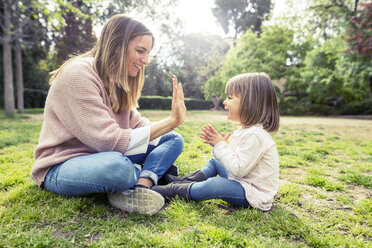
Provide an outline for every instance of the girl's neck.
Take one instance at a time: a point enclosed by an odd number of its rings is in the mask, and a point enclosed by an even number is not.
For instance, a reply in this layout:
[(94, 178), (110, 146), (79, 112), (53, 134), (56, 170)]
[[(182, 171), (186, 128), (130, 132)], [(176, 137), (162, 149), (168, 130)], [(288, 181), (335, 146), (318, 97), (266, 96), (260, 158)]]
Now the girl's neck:
[(243, 124), (239, 125), (241, 126), (241, 130), (242, 129), (253, 127), (259, 127), (263, 125), (261, 123), (257, 123), (259, 124), (256, 124), (249, 126)]

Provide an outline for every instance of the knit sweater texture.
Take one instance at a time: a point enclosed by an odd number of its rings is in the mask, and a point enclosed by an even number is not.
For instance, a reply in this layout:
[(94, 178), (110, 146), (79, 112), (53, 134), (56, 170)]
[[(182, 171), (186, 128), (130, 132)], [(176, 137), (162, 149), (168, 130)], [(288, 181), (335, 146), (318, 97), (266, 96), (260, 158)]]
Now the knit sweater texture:
[(113, 112), (107, 92), (102, 81), (98, 75), (93, 69), (89, 61), (85, 59), (77, 58), (64, 66), (53, 82), (48, 93), (45, 105), (44, 114), (44, 119), (40, 135), (38, 144), (34, 151), (35, 162), (31, 171), (31, 178), (39, 187), (43, 187), (44, 179), (49, 169), (53, 166), (61, 163), (71, 158), (78, 156), (110, 151), (117, 151), (124, 154), (129, 144), (131, 135), (131, 130), (142, 126), (151, 125), (150, 121), (142, 117), (136, 109), (126, 109), (120, 114)]

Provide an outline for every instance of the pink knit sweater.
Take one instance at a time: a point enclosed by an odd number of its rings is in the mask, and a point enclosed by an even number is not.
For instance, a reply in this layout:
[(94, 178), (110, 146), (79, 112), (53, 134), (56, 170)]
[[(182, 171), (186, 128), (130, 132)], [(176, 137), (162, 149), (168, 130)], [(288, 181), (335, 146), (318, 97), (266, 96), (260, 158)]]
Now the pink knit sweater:
[(38, 145), (34, 150), (35, 162), (31, 171), (31, 178), (38, 186), (42, 186), (45, 176), (50, 168), (73, 157), (100, 152), (111, 151), (125, 152), (129, 144), (131, 135), (131, 129), (149, 125), (151, 122), (145, 118), (141, 117), (137, 110), (125, 110), (120, 114), (116, 114), (112, 110), (109, 98), (102, 81), (92, 67), (88, 60), (82, 59), (76, 59), (65, 66), (56, 78), (50, 88), (46, 101), (44, 112), (44, 120), (41, 131)]

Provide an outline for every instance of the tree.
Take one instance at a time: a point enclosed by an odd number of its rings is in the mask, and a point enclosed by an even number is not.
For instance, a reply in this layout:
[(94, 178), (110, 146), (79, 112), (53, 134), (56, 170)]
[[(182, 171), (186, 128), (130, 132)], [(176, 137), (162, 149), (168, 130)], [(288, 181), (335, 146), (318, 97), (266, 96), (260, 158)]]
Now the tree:
[(365, 4), (361, 2), (360, 6), (364, 9), (358, 11), (356, 7), (353, 16), (350, 17), (351, 21), (347, 39), (350, 49), (347, 51), (351, 53), (356, 52), (361, 56), (351, 56), (352, 60), (354, 64), (353, 68), (364, 68), (361, 72), (354, 76), (359, 76), (369, 72), (368, 78), (371, 95), (372, 93), (372, 66), (370, 60), (372, 57), (372, 41), (371, 37), (372, 33), (372, 3)]
[(14, 114), (14, 92), (13, 79), (12, 56), (12, 47), (14, 47), (16, 51), (16, 68), (17, 90), (17, 104), (18, 112), (22, 114), (24, 110), (23, 91), (23, 79), (22, 56), (22, 46), (29, 46), (42, 39), (44, 30), (39, 20), (39, 14), (43, 8), (43, 5), (36, 1), (16, 1), (16, 2), (4, 0), (3, 5), (4, 15), (2, 15), (1, 26), (3, 31), (3, 35), (0, 39), (3, 45), (4, 90), (4, 104), (6, 115), (10, 115)]
[(3, 31), (1, 39), (1, 42), (3, 46), (3, 59), (4, 81), (4, 106), (6, 115), (9, 116), (13, 115), (15, 112), (14, 91), (13, 80), (12, 57), (12, 51), (11, 22), (11, 7), (10, 0), (3, 0), (3, 13), (2, 24), (1, 26)]
[(348, 28), (349, 17), (353, 12), (357, 5), (358, 1), (348, 0), (315, 0), (301, 1), (301, 4), (294, 0), (287, 0), (285, 3), (285, 8), (281, 15), (274, 17), (271, 21), (280, 26), (284, 26), (295, 31), (295, 39), (297, 40), (306, 42), (312, 40), (314, 47), (321, 45), (327, 40), (345, 33)]
[(372, 33), (372, 3), (365, 4), (361, 3), (360, 6), (364, 9), (355, 11), (353, 15), (350, 19), (350, 27), (348, 31), (348, 35), (347, 40), (350, 47), (349, 52), (357, 52), (368, 59), (372, 58), (372, 41), (371, 37)]
[(150, 63), (146, 67), (145, 78), (145, 82), (144, 86), (142, 90), (142, 95), (147, 96), (168, 96), (172, 94), (172, 87), (170, 83), (172, 81), (171, 79), (172, 71), (171, 67), (166, 64), (157, 62), (157, 58), (153, 58)]
[(17, 107), (19, 115), (24, 113), (24, 86), (23, 77), (22, 58), (22, 52), (21, 43), (18, 39), (16, 42), (16, 61), (17, 83)]
[(184, 43), (183, 60), (183, 64), (177, 73), (179, 80), (184, 86), (185, 96), (198, 99), (204, 99), (203, 89), (202, 88), (205, 82), (218, 70), (221, 65), (221, 61), (223, 61), (226, 53), (230, 46), (220, 37), (217, 35), (206, 33), (194, 33), (183, 38)]
[(93, 21), (98, 17), (97, 9), (100, 4), (93, 1), (79, 0), (69, 0), (67, 1), (59, 1), (57, 5), (54, 6), (55, 10), (50, 13), (49, 28), (54, 46), (55, 55), (53, 58), (53, 68), (58, 67), (64, 61), (68, 59), (69, 55), (82, 53), (90, 49), (94, 44), (96, 40), (93, 30)]
[(250, 28), (254, 33), (261, 34), (261, 26), (264, 20), (268, 18), (270, 11), (272, 7), (271, 0), (215, 0), (216, 7), (213, 8), (212, 11), (214, 15), (227, 35), (232, 29), (234, 33), (234, 40), (236, 40), (239, 34), (243, 33)]
[(236, 46), (229, 51), (221, 68), (215, 75), (208, 80), (205, 86), (205, 93), (208, 99), (215, 94), (220, 97), (224, 97), (225, 84), (230, 78), (238, 74), (250, 72), (266, 72), (274, 80), (284, 79), (293, 81), (293, 77), (297, 76), (298, 72), (295, 68), (299, 68), (303, 66), (304, 55), (307, 49), (307, 45), (295, 44), (293, 40), (294, 38), (294, 32), (284, 27), (271, 26), (269, 27), (263, 27), (263, 31), (261, 37), (257, 37), (252, 31), (248, 30), (237, 42)]
[(346, 0), (312, 0), (309, 4), (309, 6), (306, 10), (306, 14), (309, 16), (306, 25), (306, 27), (311, 35), (312, 34), (315, 40), (319, 40), (321, 43), (327, 40), (338, 36), (346, 31), (349, 17), (352, 13), (358, 1)]
[(321, 46), (309, 52), (305, 60), (305, 66), (302, 74), (304, 82), (306, 82), (310, 99), (313, 103), (335, 105), (343, 103), (349, 103), (363, 100), (368, 92), (368, 80), (372, 73), (372, 68), (370, 63), (363, 63), (352, 57), (356, 55), (345, 53), (348, 47), (346, 42), (341, 37), (336, 37), (326, 42)]

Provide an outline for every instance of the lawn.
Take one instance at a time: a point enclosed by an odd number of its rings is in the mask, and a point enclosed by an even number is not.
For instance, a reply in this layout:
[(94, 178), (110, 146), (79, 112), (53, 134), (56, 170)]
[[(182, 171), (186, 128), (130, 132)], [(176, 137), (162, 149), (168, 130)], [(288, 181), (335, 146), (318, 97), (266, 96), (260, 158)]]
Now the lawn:
[[(273, 136), (277, 144), (280, 160), (280, 186), (272, 211), (266, 212), (249, 209), (233, 209), (222, 201), (189, 202), (179, 199), (174, 200), (158, 214), (150, 217), (118, 211), (110, 206), (105, 195), (95, 195), (87, 197), (65, 197), (39, 189), (30, 181), (29, 174), (33, 160), (33, 150), (37, 143), (42, 121), (42, 110), (28, 110), (26, 115), (7, 119), (0, 113), (0, 247), (372, 247), (372, 120), (360, 120), (336, 118), (290, 117), (282, 117), (280, 130)], [(176, 130), (184, 136), (185, 144), (184, 151), (176, 162), (182, 175), (201, 167), (211, 156), (211, 147), (202, 143), (198, 136), (202, 125), (211, 123), (220, 131), (227, 132), (235, 129), (234, 125), (226, 120), (224, 112), (190, 111), (184, 124)], [(143, 115), (155, 121), (167, 115), (166, 111), (142, 111)]]

